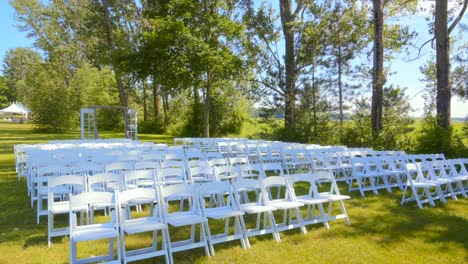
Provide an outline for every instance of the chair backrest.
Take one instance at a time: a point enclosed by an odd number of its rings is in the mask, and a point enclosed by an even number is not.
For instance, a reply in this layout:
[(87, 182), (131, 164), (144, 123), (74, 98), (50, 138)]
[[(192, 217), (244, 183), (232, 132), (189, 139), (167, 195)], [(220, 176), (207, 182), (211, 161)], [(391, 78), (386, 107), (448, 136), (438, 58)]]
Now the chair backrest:
[(206, 207), (205, 198), (210, 197), (216, 196), (216, 207), (220, 207), (224, 206), (233, 208), (237, 207), (234, 200), (233, 191), (232, 187), (228, 181), (212, 181), (214, 182), (209, 182), (198, 184), (198, 191), (200, 200), (200, 204), (202, 209)]
[(250, 163), (247, 156), (237, 156), (235, 157), (230, 157), (229, 160), (229, 164), (231, 164), (233, 166), (238, 166)]
[(133, 164), (129, 162), (113, 162), (115, 163), (106, 164), (105, 167), (105, 172), (110, 172), (119, 174), (120, 173), (124, 171), (134, 170), (133, 169)]
[(214, 158), (216, 159), (212, 159), (208, 161), (208, 165), (211, 167), (219, 166), (223, 166), (228, 165), (228, 163), (226, 159), (224, 158)]
[(78, 208), (80, 211), (83, 206), (94, 205), (103, 205), (115, 204), (115, 198), (114, 193), (108, 192), (86, 192), (81, 194), (73, 195), (70, 198), (70, 211), (74, 211)]
[(240, 165), (239, 170), (241, 177), (246, 178), (251, 178), (260, 179), (264, 177), (263, 172), (262, 164), (253, 164), (252, 163), (248, 164)]
[(161, 151), (154, 151), (147, 153), (143, 153), (141, 156), (142, 161), (151, 161), (159, 163), (163, 162), (165, 159), (165, 153)]
[(125, 215), (122, 210), (129, 202), (148, 203), (154, 205), (154, 209), (153, 214), (151, 217), (155, 217), (161, 220), (163, 217), (161, 209), (161, 204), (158, 197), (158, 193), (157, 188), (135, 188), (120, 192), (116, 191), (117, 202), (118, 206), (121, 210), (119, 212), (119, 221), (123, 223), (126, 219)]
[(180, 168), (185, 169), (186, 167), (186, 163), (185, 161), (173, 160), (168, 160), (161, 163), (161, 169), (168, 168)]
[[(308, 188), (307, 195), (311, 197), (316, 196), (318, 193), (317, 187), (315, 183), (316, 178), (311, 174), (307, 173), (301, 173), (299, 174), (292, 174), (288, 175), (288, 176), (290, 187), (295, 196), (297, 194), (296, 190), (298, 190), (299, 192), (299, 187), (303, 188), (308, 185)], [(303, 193), (303, 191), (300, 191), (300, 193)], [(296, 184), (296, 183), (300, 183), (301, 184)]]
[(165, 185), (179, 183), (186, 183), (187, 181), (186, 173), (184, 168), (164, 168), (156, 172), (157, 178), (157, 183)]
[(101, 173), (91, 176), (87, 177), (88, 185), (88, 191), (95, 191), (112, 192), (115, 190), (122, 190), (124, 185), (123, 180), (121, 175), (108, 172), (104, 172), (106, 173)]
[(181, 152), (174, 152), (166, 153), (165, 158), (166, 161), (174, 160), (179, 161), (184, 161), (186, 160), (185, 155), (183, 151), (179, 151)]
[[(266, 196), (269, 201), (278, 200), (278, 199), (282, 200), (295, 201), (296, 197), (295, 199), (294, 193), (291, 190), (290, 184), (289, 183), (287, 177), (281, 176), (270, 176), (272, 177), (267, 177), (262, 180), (263, 185), (266, 191)], [(277, 198), (273, 198), (272, 192), (272, 188), (284, 188), (284, 193), (278, 192)]]
[[(83, 208), (89, 208), (92, 210), (93, 206), (103, 207), (104, 206), (114, 207), (115, 209), (116, 202), (114, 193), (108, 192), (86, 192), (70, 196), (69, 205), (70, 236), (73, 236), (78, 224), (77, 223), (77, 218), (75, 214), (76, 211), (83, 211)], [(111, 213), (110, 223), (116, 227), (118, 224), (114, 213)], [(93, 220), (90, 221), (93, 222)]]
[(191, 183), (194, 183), (202, 181), (203, 182), (210, 181), (214, 181), (215, 177), (212, 168), (206, 166), (204, 167), (192, 167), (188, 169), (189, 173), (188, 178)]
[(91, 162), (84, 162), (71, 167), (71, 173), (77, 175), (89, 176), (90, 175), (95, 175), (95, 174), (104, 172), (104, 167), (102, 164), (98, 164)]
[[(183, 206), (176, 208), (177, 206), (171, 207), (172, 211), (177, 211), (176, 214), (182, 214), (188, 211), (200, 215), (202, 214), (200, 208), (197, 189), (194, 185), (182, 183), (180, 184), (176, 184), (165, 186), (160, 186), (160, 195), (163, 211), (163, 213), (170, 213), (169, 202), (172, 201), (179, 201), (181, 198), (189, 201), (188, 204), (191, 205), (187, 207)], [(180, 203), (175, 203), (176, 205)]]
[(134, 170), (148, 170), (148, 169), (152, 170), (156, 170), (160, 167), (158, 163), (153, 161), (139, 161), (134, 164)]
[(265, 163), (263, 164), (262, 165), (263, 173), (263, 177), (280, 176), (284, 176), (283, 168), (281, 164), (279, 163)]
[(221, 153), (217, 152), (205, 152), (205, 156), (207, 160), (218, 159), (223, 158), (223, 155)]
[(201, 151), (197, 149), (188, 149), (186, 150), (185, 151), (185, 157), (187, 161), (194, 160), (206, 160), (205, 154)]
[(136, 189), (126, 190), (121, 192), (117, 192), (118, 194), (118, 199), (119, 203), (126, 203), (132, 200), (137, 200), (143, 199), (148, 200), (152, 199), (157, 202), (157, 193), (155, 188), (134, 188)]
[(66, 175), (64, 176), (56, 176), (48, 177), (47, 181), (48, 193), (61, 194), (80, 193), (86, 191), (85, 184), (85, 176), (77, 175)]
[(202, 167), (207, 167), (208, 165), (207, 161), (205, 160), (190, 160), (186, 162), (186, 164), (187, 168)]
[(321, 184), (322, 183), (326, 182), (330, 183), (330, 188), (328, 192), (328, 193), (333, 194), (340, 195), (340, 192), (334, 176), (333, 172), (329, 171), (318, 171), (311, 175), (312, 176), (314, 180), (315, 190), (317, 190), (317, 186)]
[(137, 187), (141, 186), (140, 185), (139, 181), (143, 180), (147, 182), (149, 181), (150, 182), (149, 186), (155, 186), (156, 182), (154, 174), (155, 172), (152, 170), (136, 170), (132, 171), (127, 171), (123, 173), (124, 183), (124, 188), (129, 190), (130, 186)]
[(236, 178), (239, 174), (235, 167), (233, 167), (229, 165), (225, 165), (223, 166), (219, 166), (213, 167), (213, 171), (215, 176), (215, 179), (219, 181), (226, 180), (228, 180)]

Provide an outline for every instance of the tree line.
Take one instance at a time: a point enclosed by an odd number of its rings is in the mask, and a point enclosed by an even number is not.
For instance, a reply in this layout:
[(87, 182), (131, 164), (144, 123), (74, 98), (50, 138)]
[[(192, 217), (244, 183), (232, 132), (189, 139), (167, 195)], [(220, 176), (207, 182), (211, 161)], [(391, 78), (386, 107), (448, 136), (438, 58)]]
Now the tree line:
[[(404, 145), (404, 140), (396, 139), (393, 146), (388, 146), (388, 137), (402, 137), (411, 122), (409, 115), (410, 107), (404, 88), (387, 85), (386, 80), (390, 73), (389, 62), (403, 51), (415, 55), (415, 33), (408, 26), (394, 21), (400, 16), (418, 13), (418, 0), (383, 0), (361, 1), (329, 0), (274, 0), (268, 1), (236, 0), (119, 0), (58, 0), (47, 2), (36, 0), (10, 0), (18, 27), (34, 40), (34, 49), (17, 47), (8, 51), (3, 62), (3, 75), (0, 80), (0, 103), (17, 100), (26, 103), (34, 113), (33, 121), (39, 128), (51, 131), (66, 131), (78, 123), (79, 108), (91, 105), (117, 105), (137, 108), (143, 115), (141, 126), (144, 130), (194, 136), (219, 136), (238, 133), (254, 108), (262, 107), (262, 114), (284, 112), (284, 124), (277, 132), (280, 138), (308, 142), (327, 142), (331, 131), (338, 131), (338, 143), (392, 147)], [(450, 45), (454, 40), (453, 33), (466, 11), (468, 0), (462, 0), (451, 10), (445, 1), (435, 1), (427, 27), (434, 37), (423, 45), (430, 44), (436, 51), (436, 61), (430, 61), (420, 70), (426, 75), (428, 113), (436, 112), (433, 122), (444, 131), (450, 131), (450, 101), (453, 92), (466, 99), (466, 43), (452, 55)], [(121, 116), (112, 112), (103, 110), (103, 126), (110, 128), (121, 122)], [(344, 119), (352, 111), (353, 126), (345, 126)], [(332, 115), (338, 120), (336, 130)]]

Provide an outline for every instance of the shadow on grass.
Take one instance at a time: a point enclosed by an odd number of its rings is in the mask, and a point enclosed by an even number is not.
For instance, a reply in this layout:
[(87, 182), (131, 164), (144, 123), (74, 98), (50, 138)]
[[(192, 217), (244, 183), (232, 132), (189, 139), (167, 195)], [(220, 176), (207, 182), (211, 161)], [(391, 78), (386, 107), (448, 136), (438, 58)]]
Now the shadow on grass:
[[(396, 245), (403, 242), (409, 238), (416, 238), (428, 243), (434, 243), (440, 245), (442, 250), (449, 243), (456, 243), (468, 250), (468, 214), (466, 214), (466, 210), (468, 202), (465, 198), (459, 198), (457, 202), (448, 197), (446, 205), (440, 202), (436, 202), (436, 207), (425, 206), (423, 210), (419, 209), (416, 204), (405, 204), (405, 206), (400, 206), (400, 202), (402, 195), (402, 191), (393, 189), (391, 194), (385, 191), (379, 192), (379, 195), (370, 194), (369, 196), (364, 198), (351, 193), (352, 199), (345, 202), (350, 217), (351, 225), (340, 229), (340, 232), (334, 232), (331, 234), (325, 234), (324, 236), (358, 237), (367, 234), (371, 234), (374, 242), (384, 244), (387, 246)], [(367, 211), (362, 215), (361, 211)]]
[(23, 246), (23, 249), (27, 249), (28, 247), (35, 246), (47, 246), (48, 244), (47, 239), (47, 235), (36, 235), (27, 238)]

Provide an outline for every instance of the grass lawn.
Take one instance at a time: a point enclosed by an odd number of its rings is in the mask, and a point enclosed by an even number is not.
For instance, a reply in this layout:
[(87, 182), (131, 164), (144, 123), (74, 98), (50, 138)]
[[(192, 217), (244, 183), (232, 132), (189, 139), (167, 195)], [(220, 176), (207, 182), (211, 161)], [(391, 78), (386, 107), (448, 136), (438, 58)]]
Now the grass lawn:
[[(402, 192), (394, 189), (392, 194), (381, 191), (378, 196), (370, 194), (365, 198), (360, 197), (357, 192), (351, 193), (352, 199), (345, 202), (351, 222), (349, 227), (342, 220), (330, 222), (330, 230), (326, 230), (321, 224), (308, 227), (308, 234), (304, 236), (297, 230), (281, 233), (282, 242), (277, 244), (270, 235), (250, 239), (253, 248), (244, 251), (237, 241), (215, 246), (216, 256), (209, 258), (205, 257), (203, 248), (174, 254), (176, 263), (336, 263), (468, 263), (468, 199), (464, 198), (454, 201), (449, 198), (447, 204), (438, 203), (435, 208), (426, 207), (420, 211), (415, 204), (399, 205)], [(34, 133), (28, 125), (23, 125), (0, 122), (0, 263), (69, 263), (69, 241), (67, 237), (54, 238), (50, 249), (47, 245), (47, 228), (46, 217), (41, 218), (41, 224), (37, 225), (35, 207), (31, 209), (24, 179), (18, 180), (14, 167), (13, 145), (21, 143), (35, 143), (55, 139), (79, 139), (78, 131), (63, 135), (44, 134)], [(99, 243), (85, 243), (78, 249), (86, 254), (95, 254), (96, 250), (105, 251), (106, 245)], [(163, 135), (139, 135), (140, 140), (146, 141), (171, 143), (172, 137)], [(143, 236), (128, 240), (135, 245), (146, 239)], [(105, 133), (103, 137), (118, 136), (114, 133)], [(345, 185), (340, 184), (342, 193), (347, 193)], [(141, 263), (155, 263), (154, 258)], [(67, 223), (66, 217), (58, 222)], [(163, 262), (163, 258), (158, 258), (156, 262)], [(247, 223), (252, 223), (252, 219), (247, 219)]]

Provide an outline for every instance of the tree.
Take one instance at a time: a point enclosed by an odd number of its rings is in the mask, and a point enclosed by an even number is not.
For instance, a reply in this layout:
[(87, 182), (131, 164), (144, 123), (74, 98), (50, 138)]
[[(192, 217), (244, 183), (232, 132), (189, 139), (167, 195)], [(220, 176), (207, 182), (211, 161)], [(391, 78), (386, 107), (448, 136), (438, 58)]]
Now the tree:
[[(353, 2), (349, 4), (338, 0), (334, 2), (334, 6), (330, 7), (329, 30), (327, 34), (328, 43), (327, 52), (329, 59), (327, 57), (327, 69), (332, 79), (331, 86), (333, 93), (338, 96), (338, 104), (340, 127), (343, 125), (345, 102), (351, 99), (355, 94), (360, 85), (352, 85), (349, 81), (356, 73), (355, 65), (352, 63), (362, 52), (369, 41), (367, 29), (368, 28), (367, 11), (364, 6), (358, 6)], [(320, 45), (327, 45), (324, 42)]]
[(384, 16), (384, 0), (373, 0), (373, 22), (374, 28), (373, 51), (372, 92), (371, 119), (372, 131), (377, 134), (382, 128), (383, 97), (383, 86), (385, 81), (383, 64), (384, 64)]
[(451, 114), (450, 110), (451, 106), (451, 85), (450, 56), (450, 34), (460, 21), (466, 11), (468, 4), (468, 0), (464, 0), (463, 6), (459, 14), (448, 28), (448, 1), (436, 1), (435, 10), (435, 18), (434, 31), (436, 43), (436, 54), (437, 76), (437, 88), (436, 107), (439, 123), (440, 126), (447, 130), (450, 128), (451, 118)]
[(296, 93), (296, 85), (298, 70), (295, 53), (297, 52), (295, 47), (296, 41), (295, 31), (294, 29), (297, 17), (299, 16), (304, 7), (303, 1), (296, 1), (296, 7), (293, 12), (292, 0), (280, 0), (280, 11), (281, 21), (285, 45), (285, 73), (286, 77), (285, 88), (285, 127), (295, 128), (295, 115)]
[[(385, 68), (384, 70), (385, 49), (392, 48), (398, 49), (409, 41), (414, 36), (406, 28), (399, 25), (394, 25), (390, 26), (385, 24), (385, 19), (397, 13), (399, 14), (403, 14), (408, 11), (414, 13), (417, 1), (413, 0), (399, 0), (395, 1), (379, 0), (373, 0), (372, 2), (373, 12), (372, 24), (373, 26), (373, 52), (372, 87), (371, 122), (373, 133), (377, 135), (382, 128), (383, 106), (383, 102), (384, 98), (383, 89), (386, 79)], [(383, 35), (387, 35), (385, 39)]]
[(117, 59), (117, 53), (119, 49), (114, 40), (114, 35), (111, 16), (110, 12), (110, 8), (108, 0), (101, 0), (103, 13), (103, 17), (106, 35), (107, 43), (107, 47), (109, 50), (111, 64), (113, 69), (116, 81), (117, 88), (119, 93), (120, 103), (122, 107), (127, 107), (128, 103), (125, 88), (124, 81), (123, 81), (119, 63)]
[(4, 59), (2, 64), (3, 68), (3, 73), (6, 78), (5, 80), (8, 88), (8, 93), (4, 94), (6, 95), (8, 101), (12, 102), (18, 100), (24, 102), (28, 100), (29, 94), (29, 88), (25, 84), (26, 76), (38, 65), (43, 62), (41, 55), (37, 52), (30, 48), (26, 48), (18, 47), (19, 48), (10, 49), (6, 51)]
[(7, 78), (4, 76), (0, 76), (0, 108), (8, 107), (7, 106), (11, 103), (9, 102), (13, 102), (8, 99), (10, 92), (10, 90), (8, 86), (7, 85)]

